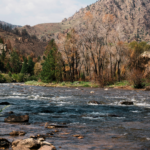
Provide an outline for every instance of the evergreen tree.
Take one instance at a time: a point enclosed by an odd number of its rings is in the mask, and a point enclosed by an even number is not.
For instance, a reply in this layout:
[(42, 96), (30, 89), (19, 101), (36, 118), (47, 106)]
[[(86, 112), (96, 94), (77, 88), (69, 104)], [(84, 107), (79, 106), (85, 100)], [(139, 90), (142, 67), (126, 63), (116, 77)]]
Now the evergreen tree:
[(10, 72), (8, 71), (12, 72), (12, 69), (9, 62), (7, 62), (6, 67), (7, 71)]
[(1, 38), (0, 38), (0, 43), (4, 44), (3, 43), (3, 39)]
[(0, 71), (3, 72), (5, 71), (4, 64), (0, 59)]
[(47, 83), (52, 81), (55, 80), (55, 60), (53, 56), (54, 50), (51, 50), (48, 55), (48, 56), (45, 61), (42, 68), (41, 77), (42, 81)]
[(57, 49), (57, 45), (56, 45), (54, 40), (51, 40), (48, 45), (46, 49), (45, 54), (48, 54), (47, 58), (46, 58), (44, 63), (42, 64), (43, 66), (42, 65), (41, 79), (42, 81), (48, 83), (55, 80), (56, 81), (60, 81), (62, 78), (62, 67), (61, 67), (62, 65), (60, 61), (61, 59), (61, 55), (58, 51)]
[(27, 59), (25, 57), (24, 62), (22, 66), (21, 73), (28, 73), (28, 68)]
[(17, 52), (15, 51), (14, 50), (11, 54), (10, 63), (12, 68), (12, 72), (16, 73), (20, 73), (21, 69), (21, 64), (19, 56)]
[(35, 63), (33, 61), (31, 57), (29, 57), (28, 62), (28, 74), (29, 72), (31, 76), (32, 75), (34, 74), (34, 67)]
[(3, 49), (1, 57), (2, 61), (4, 61), (6, 56), (4, 49)]

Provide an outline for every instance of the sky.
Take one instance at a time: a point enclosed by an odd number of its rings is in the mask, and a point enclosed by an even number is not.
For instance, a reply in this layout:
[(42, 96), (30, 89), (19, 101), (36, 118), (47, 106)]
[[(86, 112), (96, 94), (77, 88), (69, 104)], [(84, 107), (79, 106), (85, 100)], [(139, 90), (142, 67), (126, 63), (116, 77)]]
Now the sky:
[(77, 11), (81, 8), (96, 2), (96, 0), (0, 0), (0, 20), (3, 21), (16, 25), (22, 25), (20, 26), (29, 25), (34, 26), (34, 25), (42, 23), (49, 23), (60, 22), (65, 18), (67, 18), (71, 16)]

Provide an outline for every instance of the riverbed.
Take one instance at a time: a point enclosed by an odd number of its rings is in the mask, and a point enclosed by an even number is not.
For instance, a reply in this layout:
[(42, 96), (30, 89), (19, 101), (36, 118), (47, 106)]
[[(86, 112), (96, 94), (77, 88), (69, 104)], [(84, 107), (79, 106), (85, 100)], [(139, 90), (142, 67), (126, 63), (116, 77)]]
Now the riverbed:
[[(17, 139), (23, 139), (38, 135), (52, 135), (46, 138), (46, 141), (51, 143), (59, 150), (130, 150), (150, 150), (150, 91), (128, 90), (117, 89), (87, 88), (75, 88), (43, 87), (29, 86), (18, 84), (0, 84), (0, 102), (7, 102), (11, 104), (1, 113), (0, 120), (0, 137), (8, 139), (11, 142)], [(4, 120), (12, 110), (16, 114), (29, 114), (29, 123), (5, 123)], [(50, 124), (64, 125), (68, 128), (63, 128), (51, 129), (45, 128), (45, 123)], [(9, 136), (9, 133), (14, 130), (27, 132), (26, 136)], [(121, 105), (121, 101), (131, 101), (135, 104), (132, 106), (127, 106)], [(100, 105), (87, 103), (94, 100), (103, 103)], [(73, 135), (78, 135), (82, 136), (81, 140)], [(0, 109), (5, 106), (0, 105)]]

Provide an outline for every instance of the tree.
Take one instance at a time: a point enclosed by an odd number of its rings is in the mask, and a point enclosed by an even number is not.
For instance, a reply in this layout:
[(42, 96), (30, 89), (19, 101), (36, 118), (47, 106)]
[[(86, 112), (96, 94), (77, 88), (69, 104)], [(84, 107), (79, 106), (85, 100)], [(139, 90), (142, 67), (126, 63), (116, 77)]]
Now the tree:
[(12, 72), (12, 69), (9, 62), (7, 62), (6, 67), (8, 73), (9, 71)]
[(13, 51), (12, 51), (10, 59), (10, 63), (12, 68), (12, 72), (16, 73), (20, 73), (21, 69), (21, 64), (20, 59), (18, 54), (15, 50)]
[(4, 44), (3, 43), (3, 39), (1, 38), (0, 38), (0, 43)]
[(4, 49), (3, 49), (1, 57), (2, 61), (4, 61), (6, 57), (6, 55)]
[(35, 63), (33, 62), (31, 57), (29, 57), (28, 62), (27, 72), (31, 74), (29, 75), (33, 75), (34, 73), (34, 67)]
[[(44, 63), (43, 63), (41, 75), (41, 78), (43, 82), (49, 83), (49, 82), (57, 80), (57, 81), (61, 80), (62, 74), (60, 60), (61, 55), (58, 51), (56, 47), (56, 43), (55, 45), (54, 40), (51, 40), (48, 45), (46, 49), (46, 54), (49, 51), (48, 55)], [(52, 42), (54, 44), (52, 48), (51, 46)], [(49, 49), (50, 48), (52, 49)]]
[(28, 73), (28, 69), (27, 58), (26, 59), (25, 57), (24, 62), (22, 66), (21, 73)]

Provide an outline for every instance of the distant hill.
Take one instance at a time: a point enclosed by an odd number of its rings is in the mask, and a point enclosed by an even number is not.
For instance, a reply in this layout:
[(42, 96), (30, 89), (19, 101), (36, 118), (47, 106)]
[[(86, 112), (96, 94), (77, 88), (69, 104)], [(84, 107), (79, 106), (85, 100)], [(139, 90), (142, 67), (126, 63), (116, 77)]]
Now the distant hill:
[(2, 21), (0, 21), (0, 24), (8, 26), (12, 28), (13, 29), (18, 27), (22, 27), (23, 26), (17, 25), (13, 25), (13, 24)]

